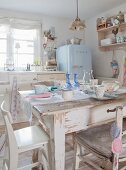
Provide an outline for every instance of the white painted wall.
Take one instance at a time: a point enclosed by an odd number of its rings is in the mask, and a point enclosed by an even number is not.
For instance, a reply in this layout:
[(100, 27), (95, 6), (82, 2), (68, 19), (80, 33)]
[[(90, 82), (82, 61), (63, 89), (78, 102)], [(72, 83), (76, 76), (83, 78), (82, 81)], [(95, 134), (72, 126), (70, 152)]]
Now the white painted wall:
[[(6, 10), (0, 9), (0, 18), (1, 16), (8, 17), (25, 19), (34, 20), (39, 20), (42, 24), (42, 34), (43, 36), (43, 31), (47, 30), (48, 31), (51, 27), (55, 27), (55, 35), (57, 38), (55, 42), (56, 46), (57, 47), (58, 47), (65, 44), (67, 39), (74, 37), (77, 37), (82, 39), (82, 43), (84, 43), (84, 38), (85, 33), (84, 31), (80, 32), (74, 32), (69, 30), (69, 26), (72, 21), (69, 19), (54, 17), (47, 16), (39, 14), (32, 13), (28, 13), (16, 11)], [(45, 56), (43, 46), (42, 47), (42, 56)], [(46, 60), (46, 57), (44, 57), (43, 62), (44, 60), (44, 64)], [(49, 46), (51, 46), (50, 43)]]
[[(92, 18), (87, 21), (86, 22), (87, 27), (86, 32), (86, 43), (90, 46), (92, 53), (93, 63), (93, 67), (95, 75), (100, 76), (108, 77), (112, 77), (112, 70), (110, 66), (110, 63), (112, 59), (113, 54), (112, 50), (111, 52), (103, 52), (99, 50), (98, 45), (98, 35), (96, 29), (96, 22), (97, 18), (104, 16), (106, 17), (111, 16), (117, 14), (118, 14), (119, 11), (125, 12), (126, 10), (126, 3), (124, 4), (106, 12)], [(115, 52), (115, 60), (116, 58), (119, 64), (120, 68), (122, 67), (122, 58), (125, 54), (126, 56), (126, 51), (118, 50), (116, 51)]]
[(35, 20), (39, 20), (42, 24), (42, 29), (43, 31), (48, 30), (52, 27), (55, 27), (55, 33), (57, 38), (56, 42), (57, 46), (59, 46), (65, 43), (66, 39), (74, 37), (74, 36), (79, 38), (84, 39), (84, 32), (73, 32), (68, 29), (69, 26), (71, 22), (71, 20), (69, 19), (47, 16), (39, 14), (32, 13), (28, 13), (16, 11), (6, 10), (0, 9), (0, 16), (13, 17), (27, 19)]

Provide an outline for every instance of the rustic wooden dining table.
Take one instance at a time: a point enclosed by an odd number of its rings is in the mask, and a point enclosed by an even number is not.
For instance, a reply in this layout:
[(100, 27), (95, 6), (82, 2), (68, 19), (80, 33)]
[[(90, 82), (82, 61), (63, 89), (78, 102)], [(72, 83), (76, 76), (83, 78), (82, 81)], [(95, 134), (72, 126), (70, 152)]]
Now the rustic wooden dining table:
[[(119, 105), (123, 105), (126, 104), (126, 93), (122, 93), (124, 94), (119, 94), (117, 98), (105, 100), (97, 100), (89, 97), (89, 98), (78, 100), (67, 101), (63, 101), (52, 103), (48, 102), (44, 103), (34, 104), (31, 103), (32, 107), (32, 114), (36, 117), (37, 117), (44, 129), (50, 137), (50, 141), (52, 156), (52, 169), (55, 170), (65, 170), (65, 135), (71, 133), (86, 129), (92, 126), (94, 126), (98, 124), (102, 124), (107, 122), (112, 121), (115, 116), (114, 113), (107, 113), (107, 109), (109, 108), (109, 109)], [(29, 94), (26, 90), (25, 92), (19, 91), (20, 97), (24, 97)], [(125, 111), (124, 116), (126, 116), (126, 112)]]

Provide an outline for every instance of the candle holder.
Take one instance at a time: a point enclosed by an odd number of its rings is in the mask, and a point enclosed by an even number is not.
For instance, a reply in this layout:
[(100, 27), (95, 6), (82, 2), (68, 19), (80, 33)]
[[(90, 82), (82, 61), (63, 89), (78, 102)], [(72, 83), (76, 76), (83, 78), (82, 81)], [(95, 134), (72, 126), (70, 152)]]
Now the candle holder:
[(80, 86), (79, 82), (78, 81), (78, 76), (75, 72), (74, 76), (74, 80), (73, 87), (75, 88), (79, 88)]
[(66, 81), (65, 88), (68, 89), (72, 89), (72, 86), (70, 82), (70, 74), (68, 73), (66, 73)]

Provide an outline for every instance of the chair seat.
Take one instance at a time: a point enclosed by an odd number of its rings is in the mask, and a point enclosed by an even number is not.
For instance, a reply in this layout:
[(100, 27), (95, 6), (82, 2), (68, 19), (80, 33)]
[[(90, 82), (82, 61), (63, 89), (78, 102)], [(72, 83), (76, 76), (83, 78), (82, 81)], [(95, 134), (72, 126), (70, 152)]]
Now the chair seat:
[[(78, 142), (83, 146), (87, 148), (91, 148), (89, 149), (96, 153), (102, 156), (111, 160), (112, 156), (111, 147), (112, 140), (110, 132), (111, 126), (110, 122), (109, 124), (102, 125), (88, 129), (85, 131), (84, 131), (77, 133), (75, 137)], [(123, 157), (126, 157), (126, 150), (124, 153), (123, 151), (120, 155), (121, 159)], [(126, 144), (126, 137), (124, 136), (122, 140), (124, 144), (125, 142)], [(123, 150), (125, 150), (124, 148)]]
[(29, 127), (28, 127), (14, 131), (14, 132), (16, 139), (18, 148), (20, 153), (23, 152), (30, 150), (32, 149), (30, 148), (34, 149), (38, 148), (42, 146), (42, 144), (47, 144), (48, 142), (48, 137), (45, 132), (44, 132), (40, 126), (31, 126)]

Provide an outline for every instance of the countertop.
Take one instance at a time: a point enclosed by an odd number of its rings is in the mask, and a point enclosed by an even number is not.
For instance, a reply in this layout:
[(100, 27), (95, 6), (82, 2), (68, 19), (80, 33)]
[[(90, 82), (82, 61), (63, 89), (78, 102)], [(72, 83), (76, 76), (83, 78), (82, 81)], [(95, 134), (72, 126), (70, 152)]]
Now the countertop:
[(62, 73), (60, 74), (65, 74), (65, 72), (59, 71), (0, 71), (0, 73), (4, 73), (15, 74), (23, 74), (21, 73), (25, 74), (23, 73), (28, 74), (34, 73), (39, 74), (56, 74), (54, 73), (58, 74)]

